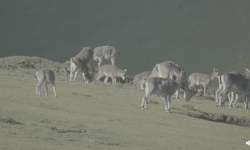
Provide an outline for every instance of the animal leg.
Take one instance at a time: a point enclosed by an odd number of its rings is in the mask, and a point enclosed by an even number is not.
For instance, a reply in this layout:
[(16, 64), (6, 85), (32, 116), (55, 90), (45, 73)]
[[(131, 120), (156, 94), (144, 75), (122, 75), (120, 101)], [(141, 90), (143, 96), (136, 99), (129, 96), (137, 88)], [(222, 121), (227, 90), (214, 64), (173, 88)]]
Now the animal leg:
[(113, 81), (111, 82), (116, 83), (116, 77), (113, 77)]
[(90, 84), (88, 79), (86, 77), (83, 71), (82, 74), (82, 75), (85, 82), (85, 84)]
[(238, 100), (238, 94), (235, 94), (235, 100), (233, 104), (233, 107), (236, 107), (236, 104)]
[(107, 82), (109, 78), (110, 77), (106, 76), (104, 82), (104, 83), (108, 83)]
[[(78, 68), (75, 64), (71, 63), (71, 65), (70, 70), (71, 68), (70, 73), (70, 82), (72, 82), (73, 73), (74, 74), (77, 72)], [(73, 78), (75, 79), (77, 77)], [(74, 80), (73, 80), (73, 81), (74, 81)]]
[(179, 102), (180, 101), (179, 96), (179, 89), (177, 89), (174, 95), (175, 95), (175, 100), (176, 98)]
[(104, 58), (99, 58), (98, 61), (98, 71), (102, 63), (103, 59)]
[(53, 84), (53, 88), (56, 99), (57, 98), (56, 87), (54, 82)]
[(221, 93), (222, 89), (222, 85), (219, 85), (219, 87), (215, 94), (216, 94), (216, 103), (220, 102), (219, 101), (220, 98), (221, 100), (221, 96), (219, 94)]
[(43, 83), (43, 81), (39, 81), (36, 87), (36, 96), (40, 97), (38, 96), (40, 96), (40, 90)]
[(77, 76), (78, 72), (78, 70), (74, 73), (74, 77), (73, 81), (74, 83)]
[(246, 110), (249, 111), (248, 104), (247, 94), (246, 93), (242, 93), (242, 97), (244, 101), (245, 107)]
[(142, 111), (145, 107), (146, 111), (148, 109), (147, 104), (147, 99), (149, 98), (150, 94), (146, 94), (142, 99), (141, 107)]
[(170, 113), (171, 97), (170, 95), (167, 96), (163, 97), (165, 102), (165, 111), (169, 113)]
[(48, 84), (45, 82), (46, 95), (47, 98), (48, 96)]
[(232, 106), (232, 102), (234, 101), (234, 93), (233, 92), (229, 93), (231, 92), (228, 93), (229, 104), (229, 108), (230, 110)]
[(204, 85), (204, 96), (206, 96), (206, 85), (204, 83), (203, 87)]

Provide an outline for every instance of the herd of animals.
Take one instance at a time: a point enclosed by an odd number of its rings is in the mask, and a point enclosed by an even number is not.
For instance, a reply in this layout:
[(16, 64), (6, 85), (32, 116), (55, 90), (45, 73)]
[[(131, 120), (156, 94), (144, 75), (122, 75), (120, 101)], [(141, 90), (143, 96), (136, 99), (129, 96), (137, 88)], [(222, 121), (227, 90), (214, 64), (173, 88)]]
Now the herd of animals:
[[(178, 65), (171, 61), (166, 61), (155, 65), (156, 66), (150, 71), (143, 72), (134, 76), (133, 85), (139, 86), (141, 90), (145, 90), (145, 96), (142, 98), (141, 109), (147, 109), (147, 100), (151, 94), (155, 94), (163, 99), (165, 103), (165, 111), (170, 113), (171, 98), (174, 94), (179, 101), (179, 92), (180, 88), (184, 90), (184, 100), (188, 102), (193, 95), (202, 90), (203, 88), (205, 96), (209, 84), (216, 78), (218, 78), (219, 84), (219, 89), (215, 92), (217, 105), (222, 108), (227, 98), (229, 99), (229, 108), (236, 105), (238, 98), (238, 93), (232, 92), (232, 87), (236, 87), (241, 94), (247, 111), (249, 110), (247, 96), (250, 89), (250, 73), (249, 69), (245, 68), (246, 77), (239, 73), (235, 72), (230, 72), (220, 75), (219, 70), (214, 68), (212, 75), (210, 75), (199, 73), (194, 73), (189, 76), (190, 84), (189, 83), (185, 71), (181, 69)], [(94, 61), (98, 61), (98, 74), (96, 80), (99, 80), (105, 76), (104, 83), (106, 83), (110, 77), (113, 83), (115, 83), (118, 77), (124, 80), (128, 69), (122, 70), (115, 66), (115, 61), (121, 52), (112, 46), (100, 46), (93, 50), (89, 47), (85, 47), (74, 57), (70, 58), (70, 68), (69, 72), (70, 76), (70, 81), (74, 82), (77, 76), (78, 72), (80, 72), (85, 80), (85, 84), (90, 84), (93, 80), (95, 73)], [(46, 95), (48, 98), (48, 89), (47, 84), (52, 84), (56, 99), (57, 97), (55, 83), (55, 75), (53, 71), (49, 69), (41, 69), (35, 72), (38, 80), (38, 83), (36, 87), (36, 96), (40, 96), (40, 90), (41, 86), (45, 81)], [(111, 64), (101, 64), (104, 59), (111, 61)], [(201, 88), (198, 92), (196, 88)], [(87, 66), (90, 65), (91, 69)], [(68, 70), (65, 67), (64, 70)]]

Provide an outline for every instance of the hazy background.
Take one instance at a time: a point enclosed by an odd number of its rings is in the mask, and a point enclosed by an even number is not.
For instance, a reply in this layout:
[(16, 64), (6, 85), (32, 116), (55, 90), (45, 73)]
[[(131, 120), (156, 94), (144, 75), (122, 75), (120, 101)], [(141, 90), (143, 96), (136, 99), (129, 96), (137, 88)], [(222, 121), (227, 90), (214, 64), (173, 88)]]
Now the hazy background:
[(19, 55), (35, 56), (47, 58), (55, 61), (64, 62), (74, 56), (84, 47), (88, 46), (94, 49), (96, 46), (110, 45), (114, 46), (122, 52), (117, 61), (117, 66), (121, 69), (128, 69), (128, 74), (133, 75), (143, 71), (150, 70), (158, 63), (169, 60), (173, 61), (178, 64), (189, 74), (197, 71), (204, 73), (212, 73), (212, 68), (216, 66), (221, 72), (234, 71), (238, 71), (242, 73), (244, 67), (250, 68), (250, 0), (0, 0), (0, 57)]

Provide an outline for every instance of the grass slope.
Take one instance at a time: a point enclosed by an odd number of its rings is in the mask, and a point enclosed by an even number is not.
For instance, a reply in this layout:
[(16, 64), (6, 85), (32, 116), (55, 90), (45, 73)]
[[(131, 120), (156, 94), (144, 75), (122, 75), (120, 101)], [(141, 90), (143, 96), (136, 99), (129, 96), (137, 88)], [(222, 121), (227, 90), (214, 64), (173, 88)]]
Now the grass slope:
[(149, 99), (149, 111), (142, 111), (140, 108), (141, 99), (144, 95), (144, 92), (138, 90), (133, 87), (119, 84), (115, 85), (109, 84), (105, 85), (99, 82), (92, 83), (91, 85), (85, 85), (78, 80), (74, 84), (57, 78), (56, 84), (57, 88), (58, 99), (55, 99), (51, 84), (49, 87), (49, 98), (45, 98), (45, 89), (43, 84), (40, 98), (35, 96), (35, 88), (37, 81), (32, 74), (26, 72), (27, 69), (18, 68), (13, 70), (4, 69), (0, 69), (0, 94), (1, 98), (0, 103), (0, 149), (9, 150), (15, 149), (24, 150), (53, 150), (58, 149), (62, 150), (103, 149), (135, 149), (139, 150), (165, 149), (182, 149), (205, 150), (218, 149), (222, 150), (237, 149), (249, 149), (245, 142), (249, 140), (250, 131), (249, 128), (233, 125), (223, 123), (219, 123), (191, 117), (182, 114), (205, 112), (209, 114), (224, 114), (249, 119), (249, 112), (244, 111), (242, 103), (239, 107), (230, 110), (226, 108), (221, 109), (215, 106), (215, 102), (208, 99), (212, 97), (198, 98), (194, 97), (188, 103), (183, 101), (183, 95), (181, 96), (182, 101), (172, 100), (171, 113), (165, 113), (163, 101), (152, 95)]

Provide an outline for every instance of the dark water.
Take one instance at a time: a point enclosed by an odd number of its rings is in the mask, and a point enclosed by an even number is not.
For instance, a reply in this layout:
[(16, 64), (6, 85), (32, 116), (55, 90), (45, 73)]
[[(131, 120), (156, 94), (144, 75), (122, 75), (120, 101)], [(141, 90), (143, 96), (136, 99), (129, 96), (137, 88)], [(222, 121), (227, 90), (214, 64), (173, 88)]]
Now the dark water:
[(122, 69), (128, 69), (128, 74), (135, 74), (144, 71), (150, 70), (158, 63), (169, 60), (173, 61), (178, 64), (189, 74), (194, 72), (211, 73), (213, 67), (218, 68), (221, 72), (236, 71), (243, 73), (243, 69), (246, 67), (250, 68), (250, 30), (249, 26), (250, 20), (250, 0), (244, 0), (165, 0), (96, 0), (44, 0), (40, 1), (36, 0), (0, 0), (0, 27), (1, 31), (0, 36), (0, 57), (16, 55), (22, 55), (43, 57), (55, 61), (64, 62), (77, 54), (83, 47), (88, 46), (93, 48), (104, 45), (111, 45), (116, 47), (121, 51), (121, 55), (117, 60), (117, 66)]

